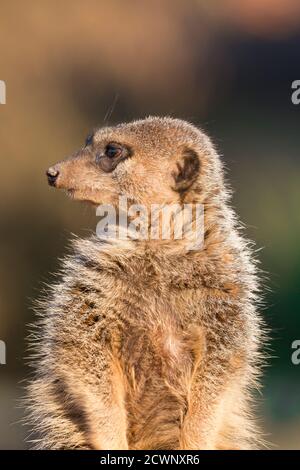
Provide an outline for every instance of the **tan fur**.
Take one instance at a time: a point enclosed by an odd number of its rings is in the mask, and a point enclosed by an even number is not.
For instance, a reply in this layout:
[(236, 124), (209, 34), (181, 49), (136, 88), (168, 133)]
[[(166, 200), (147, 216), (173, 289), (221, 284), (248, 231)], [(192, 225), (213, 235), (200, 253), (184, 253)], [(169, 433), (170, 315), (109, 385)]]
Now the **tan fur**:
[[(85, 240), (74, 239), (73, 253), (64, 259), (61, 279), (50, 291), (39, 310), (40, 319), (36, 331), (34, 367), (35, 373), (29, 388), (28, 406), (30, 422), (36, 437), (34, 447), (54, 449), (238, 449), (255, 448), (258, 444), (258, 434), (253, 418), (250, 395), (256, 384), (261, 336), (261, 320), (256, 312), (257, 292), (256, 272), (248, 244), (238, 232), (238, 223), (228, 204), (229, 194), (224, 184), (221, 162), (208, 137), (189, 123), (170, 118), (149, 118), (100, 130), (95, 133), (93, 144), (55, 166), (60, 171), (56, 186), (65, 189), (76, 199), (117, 205), (119, 195), (125, 195), (133, 202), (142, 203), (148, 206), (152, 203), (203, 203), (205, 210), (205, 240), (203, 250), (189, 252), (186, 240), (125, 241), (119, 240), (101, 240), (95, 236)], [(104, 173), (95, 163), (95, 154), (110, 141), (125, 144), (133, 150), (132, 156), (122, 162), (110, 173)], [(200, 168), (188, 168), (182, 179), (183, 169), (186, 164), (185, 153), (192, 149), (199, 159)]]

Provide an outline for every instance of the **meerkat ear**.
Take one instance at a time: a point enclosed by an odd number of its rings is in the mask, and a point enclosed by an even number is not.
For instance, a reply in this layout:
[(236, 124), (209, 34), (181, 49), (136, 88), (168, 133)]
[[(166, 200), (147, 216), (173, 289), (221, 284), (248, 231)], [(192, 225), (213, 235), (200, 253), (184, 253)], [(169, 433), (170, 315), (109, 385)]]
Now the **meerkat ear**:
[(190, 148), (185, 148), (182, 153), (181, 157), (176, 163), (176, 170), (172, 174), (175, 183), (173, 189), (178, 192), (182, 194), (189, 190), (198, 177), (200, 169), (200, 160), (197, 152)]

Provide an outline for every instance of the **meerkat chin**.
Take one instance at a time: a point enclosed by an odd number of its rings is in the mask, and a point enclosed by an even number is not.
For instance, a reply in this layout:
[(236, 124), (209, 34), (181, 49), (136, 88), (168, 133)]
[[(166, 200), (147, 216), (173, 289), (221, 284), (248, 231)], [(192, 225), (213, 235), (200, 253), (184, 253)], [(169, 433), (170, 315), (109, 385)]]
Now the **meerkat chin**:
[(104, 241), (95, 236), (88, 239), (74, 239), (72, 254), (64, 259), (60, 278), (40, 306), (35, 335), (32, 363), (35, 373), (28, 387), (28, 421), (34, 434), (34, 448), (43, 449), (246, 449), (259, 447), (259, 434), (252, 409), (252, 394), (257, 384), (263, 323), (256, 309), (258, 286), (255, 264), (248, 243), (241, 235), (238, 221), (230, 205), (229, 193), (224, 181), (221, 161), (209, 138), (193, 125), (178, 119), (150, 117), (146, 119), (99, 129), (89, 136), (84, 147), (71, 157), (49, 168), (47, 175), (50, 185), (67, 191), (74, 199), (117, 207), (120, 195), (148, 208), (152, 204), (169, 205), (202, 204), (204, 208), (204, 243), (200, 250), (187, 250), (186, 240), (143, 240), (116, 244)]

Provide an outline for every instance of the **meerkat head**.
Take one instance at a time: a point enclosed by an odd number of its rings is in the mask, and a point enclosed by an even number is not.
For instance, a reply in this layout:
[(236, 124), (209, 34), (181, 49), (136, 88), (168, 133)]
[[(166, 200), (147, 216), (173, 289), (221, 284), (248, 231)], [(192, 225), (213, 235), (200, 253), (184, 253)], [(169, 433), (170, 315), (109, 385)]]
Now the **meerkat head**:
[(218, 192), (222, 184), (222, 173), (219, 159), (208, 137), (193, 125), (178, 119), (150, 117), (145, 119), (97, 130), (87, 138), (84, 146), (78, 152), (48, 169), (47, 174), (49, 185), (66, 190), (75, 200), (87, 201), (96, 204), (117, 204), (120, 196), (125, 196), (135, 203), (147, 205), (154, 203), (161, 204), (168, 204), (188, 202), (203, 202), (209, 194)]

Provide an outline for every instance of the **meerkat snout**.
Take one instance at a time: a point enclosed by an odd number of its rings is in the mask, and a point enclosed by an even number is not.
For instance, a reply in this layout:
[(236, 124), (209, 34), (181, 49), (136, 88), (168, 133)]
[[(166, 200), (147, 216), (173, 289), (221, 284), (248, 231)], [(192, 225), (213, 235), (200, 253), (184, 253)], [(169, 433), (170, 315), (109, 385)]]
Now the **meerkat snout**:
[(55, 186), (56, 182), (57, 179), (59, 175), (59, 171), (54, 167), (50, 167), (46, 172), (46, 175), (48, 180), (48, 184), (51, 186)]

